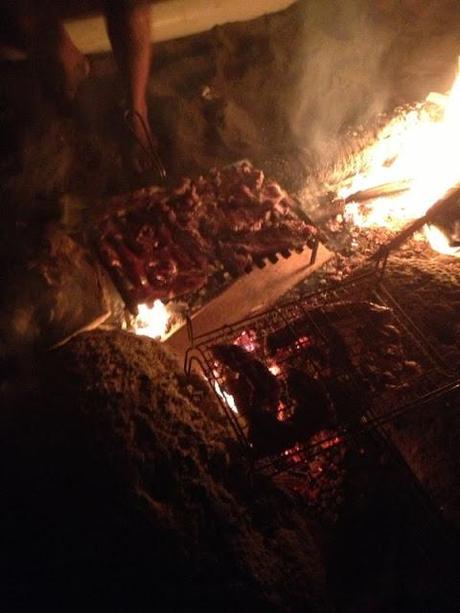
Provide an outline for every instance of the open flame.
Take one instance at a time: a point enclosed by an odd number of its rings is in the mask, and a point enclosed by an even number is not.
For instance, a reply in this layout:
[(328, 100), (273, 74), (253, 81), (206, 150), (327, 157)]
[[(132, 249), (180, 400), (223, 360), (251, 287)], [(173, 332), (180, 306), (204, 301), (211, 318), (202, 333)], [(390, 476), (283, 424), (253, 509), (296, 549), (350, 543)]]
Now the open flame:
[(218, 395), (230, 408), (235, 414), (239, 413), (234, 396), (227, 392), (221, 387), (216, 380), (213, 384), (215, 390)]
[(460, 257), (460, 247), (451, 246), (447, 237), (439, 228), (431, 224), (427, 224), (424, 229), (425, 230), (425, 234), (429, 241), (433, 249), (442, 254), (447, 255)]
[(156, 300), (151, 307), (141, 303), (138, 307), (138, 314), (133, 324), (134, 332), (139, 335), (149, 336), (149, 337), (162, 340), (165, 336), (171, 319), (171, 314), (167, 307), (159, 300)]
[[(345, 208), (345, 217), (360, 227), (384, 227), (398, 231), (408, 222), (422, 217), (432, 205), (444, 196), (451, 187), (460, 182), (460, 75), (460, 71), (448, 95), (430, 94), (427, 99), (432, 105), (411, 111), (390, 122), (382, 131), (376, 144), (365, 153), (365, 170), (354, 176), (350, 184), (339, 191), (339, 197), (346, 199), (357, 192), (388, 184), (402, 184), (406, 186), (405, 192), (390, 196), (386, 195), (361, 203), (350, 201)], [(442, 232), (432, 226), (424, 231), (433, 249), (452, 255), (459, 255), (459, 250), (450, 247), (447, 237), (441, 237)]]

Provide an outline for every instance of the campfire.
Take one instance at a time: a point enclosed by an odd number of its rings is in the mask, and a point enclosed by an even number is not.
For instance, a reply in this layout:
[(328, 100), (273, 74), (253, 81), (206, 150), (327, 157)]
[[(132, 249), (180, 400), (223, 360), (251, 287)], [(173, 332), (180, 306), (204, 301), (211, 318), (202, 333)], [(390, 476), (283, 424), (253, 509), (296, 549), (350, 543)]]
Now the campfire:
[[(291, 198), (274, 182), (267, 182), (261, 174), (245, 162), (221, 173), (216, 172), (208, 179), (200, 178), (196, 185), (188, 180), (173, 192), (169, 201), (165, 192), (157, 188), (133, 196), (127, 210), (105, 222), (99, 245), (100, 251), (130, 309), (136, 314), (131, 326), (136, 332), (164, 340), (173, 328), (174, 308), (166, 304), (171, 298), (187, 294), (188, 307), (195, 301), (195, 307), (202, 304), (191, 296), (212, 278), (212, 283), (221, 290), (229, 280), (248, 271), (266, 257), (300, 248), (311, 239), (298, 233), (302, 225), (293, 226), (294, 220), (291, 213), (289, 229), (280, 226), (280, 219), (296, 209)], [(409, 223), (423, 218), (432, 205), (444, 197), (449, 190), (460, 183), (460, 171), (456, 162), (459, 153), (460, 131), (460, 77), (457, 77), (448, 95), (433, 93), (414, 108), (404, 109), (381, 130), (374, 144), (359, 154), (361, 170), (342, 183), (336, 191), (343, 221), (358, 228), (382, 228), (396, 232), (401, 230)], [(160, 204), (164, 215), (181, 227), (184, 251), (193, 255), (187, 265), (171, 251), (170, 239), (160, 236), (165, 230), (157, 225), (154, 241), (160, 239), (164, 253), (159, 265), (145, 259), (148, 249), (146, 236), (131, 237), (120, 226), (132, 226), (134, 214), (139, 231), (139, 210)], [(450, 235), (432, 220), (420, 225), (425, 238), (436, 252), (450, 256), (460, 256), (459, 237), (459, 221), (456, 217), (452, 222)], [(225, 238), (219, 241), (219, 247), (210, 246), (209, 233), (204, 232), (195, 218), (190, 224), (191, 207), (202, 208), (199, 219), (217, 213), (215, 202), (220, 208), (217, 233)], [(172, 270), (160, 270), (168, 258), (173, 258)], [(186, 203), (190, 210), (177, 214), (176, 205)], [(229, 231), (238, 234), (237, 244), (228, 240)], [(224, 228), (222, 215), (233, 217)], [(194, 252), (204, 254), (208, 261), (204, 262)], [(262, 237), (262, 243), (255, 244), (255, 237)], [(276, 244), (269, 248), (270, 235)], [(211, 288), (210, 297), (217, 292)], [(275, 225), (270, 226), (270, 215)]]
[[(377, 432), (385, 424), (420, 407), (449, 383), (450, 374), (382, 282), (382, 272), (390, 251), (421, 228), (434, 251), (451, 256), (460, 256), (458, 218), (460, 172), (457, 162), (460, 137), (460, 76), (448, 95), (430, 94), (424, 103), (402, 111), (383, 128), (373, 145), (359, 154), (360, 171), (341, 183), (336, 192), (335, 204), (344, 223), (363, 230), (381, 228), (399, 234), (389, 247), (378, 253), (376, 268), (356, 274), (337, 286), (330, 286), (267, 310), (276, 301), (270, 294), (271, 277), (255, 283), (254, 297), (250, 295), (248, 283), (235, 291), (242, 279), (271, 265), (281, 268), (283, 259), (294, 262), (296, 252), (309, 255), (297, 267), (303, 270), (315, 262), (321, 233), (303, 213), (296, 199), (245, 160), (195, 180), (186, 179), (173, 190), (154, 187), (111, 202), (109, 214), (99, 223), (94, 239), (101, 258), (132, 315), (131, 330), (163, 341), (185, 322), (177, 307), (179, 299), (185, 303), (192, 346), (186, 357), (187, 370), (198, 363), (224, 411), (244, 453), (257, 468), (273, 475), (288, 474), (291, 487), (305, 495), (310, 501), (332, 508), (327, 492), (337, 501), (349, 450), (360, 454), (366, 432)], [(438, 223), (438, 212), (454, 209), (449, 229)], [(307, 274), (280, 286), (276, 299)]]
[[(458, 163), (460, 148), (460, 76), (457, 77), (448, 95), (433, 93), (422, 103), (411, 109), (402, 111), (384, 127), (373, 145), (361, 153), (361, 170), (338, 188), (338, 197), (343, 200), (343, 217), (348, 222), (362, 228), (385, 228), (395, 231), (401, 230), (407, 223), (423, 217), (431, 207), (460, 182), (460, 169)], [(434, 224), (425, 224), (424, 229), (425, 236), (434, 250), (447, 255), (460, 256), (460, 249), (457, 242), (458, 214), (453, 223), (453, 230), (450, 237)]]

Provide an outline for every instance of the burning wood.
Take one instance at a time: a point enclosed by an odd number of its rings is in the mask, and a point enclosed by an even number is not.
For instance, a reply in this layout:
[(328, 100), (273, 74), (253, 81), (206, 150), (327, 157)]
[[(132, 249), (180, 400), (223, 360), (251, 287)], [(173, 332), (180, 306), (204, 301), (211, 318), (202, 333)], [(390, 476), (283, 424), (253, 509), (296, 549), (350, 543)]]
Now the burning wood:
[(344, 199), (345, 204), (353, 202), (358, 203), (365, 202), (385, 197), (385, 198), (399, 195), (409, 190), (411, 186), (411, 180), (400, 180), (402, 181), (389, 182), (384, 184), (358, 191), (348, 196)]
[(428, 237), (432, 236), (435, 247), (439, 245), (438, 251), (441, 252), (445, 251), (447, 255), (457, 255), (458, 251), (454, 247), (450, 247), (447, 237), (440, 231), (433, 230), (432, 222), (444, 211), (457, 206), (460, 201), (460, 185), (458, 184), (453, 187), (441, 198), (432, 206), (428, 209), (424, 215), (406, 226), (395, 238), (388, 243), (382, 246), (373, 257), (378, 259), (384, 254), (400, 246), (411, 236), (417, 231), (425, 227)]
[[(362, 170), (354, 176), (352, 180), (338, 190), (338, 195), (344, 203), (343, 218), (360, 228), (384, 228), (395, 231), (402, 230), (407, 223), (414, 222), (414, 228), (423, 226), (417, 220), (428, 222), (427, 211), (459, 183), (460, 175), (457, 159), (460, 154), (460, 78), (457, 77), (448, 95), (430, 93), (425, 103), (412, 110), (404, 112), (385, 127), (374, 144), (360, 154)], [(425, 233), (433, 249), (449, 255), (458, 255), (457, 251), (438, 232), (427, 229)]]
[(138, 313), (132, 325), (136, 334), (143, 335), (158, 339), (162, 339), (166, 333), (171, 319), (171, 314), (163, 303), (159, 300), (156, 300), (151, 308), (142, 303), (138, 307)]

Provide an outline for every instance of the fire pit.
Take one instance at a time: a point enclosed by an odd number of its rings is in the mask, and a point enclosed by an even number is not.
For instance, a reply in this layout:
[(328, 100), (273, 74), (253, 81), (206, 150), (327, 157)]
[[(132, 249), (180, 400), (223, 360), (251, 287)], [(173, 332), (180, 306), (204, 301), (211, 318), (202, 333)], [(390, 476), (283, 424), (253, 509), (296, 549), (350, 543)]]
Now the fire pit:
[(455, 377), (446, 367), (431, 345), (393, 298), (384, 281), (385, 261), (379, 259), (374, 267), (346, 281), (303, 296), (294, 301), (207, 333), (196, 335), (192, 324), (190, 328), (192, 345), (187, 356), (187, 372), (197, 365), (202, 370), (215, 393), (245, 453), (254, 461), (257, 468), (273, 474), (310, 462), (313, 457), (356, 436), (360, 432), (370, 430), (420, 407), (426, 402), (448, 389)]
[(355, 504), (347, 499), (354, 490), (358, 501), (364, 495), (363, 482), (372, 482), (384, 462), (402, 484), (414, 521), (414, 538), (417, 546), (426, 551), (433, 533), (446, 537), (439, 512), (390, 436), (391, 427), (402, 420), (416, 420), (417, 412), (436, 403), (445, 411), (452, 411), (451, 397), (459, 387), (458, 374), (447, 367), (433, 345), (394, 298), (385, 276), (393, 251), (381, 249), (379, 256), (344, 282), (331, 284), (265, 311), (204, 333), (196, 333), (193, 322), (189, 322), (190, 347), (187, 353), (186, 371), (198, 370), (203, 373), (215, 395), (245, 457), (253, 469), (270, 476), (280, 485), (300, 495), (320, 522), (335, 523), (344, 504)]

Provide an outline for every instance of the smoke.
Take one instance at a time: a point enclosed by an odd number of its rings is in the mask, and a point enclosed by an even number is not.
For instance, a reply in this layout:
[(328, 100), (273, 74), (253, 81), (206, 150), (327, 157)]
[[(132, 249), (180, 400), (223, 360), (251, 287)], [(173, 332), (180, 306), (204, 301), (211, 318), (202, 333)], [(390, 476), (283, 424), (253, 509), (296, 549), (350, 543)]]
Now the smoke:
[[(371, 2), (367, 0), (306, 0), (299, 3), (298, 10), (302, 13), (303, 35), (296, 61), (298, 70), (301, 75), (291, 101), (290, 128), (294, 140), (300, 148), (307, 150), (324, 163), (337, 156), (337, 149), (345, 131), (375, 120), (379, 113), (390, 110), (397, 104), (423, 98), (431, 90), (448, 84), (460, 49), (458, 30), (452, 24), (452, 19), (460, 17), (458, 8), (452, 8), (449, 0), (439, 0), (430, 4), (430, 11), (416, 0), (396, 2)], [(442, 18), (450, 14), (450, 24)]]

